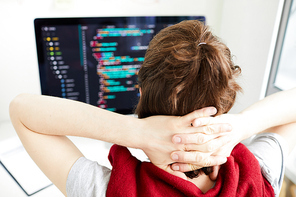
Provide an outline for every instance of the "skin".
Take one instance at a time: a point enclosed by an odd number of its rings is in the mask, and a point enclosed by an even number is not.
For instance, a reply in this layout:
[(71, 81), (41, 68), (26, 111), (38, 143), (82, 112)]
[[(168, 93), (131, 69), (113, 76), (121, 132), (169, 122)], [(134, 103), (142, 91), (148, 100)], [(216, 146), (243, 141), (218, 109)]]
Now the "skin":
[[(255, 134), (263, 132), (270, 132), (279, 134), (286, 140), (290, 151), (295, 147), (296, 139), (296, 107), (295, 103), (296, 93), (296, 89), (291, 89), (291, 90), (279, 92), (269, 96), (254, 104), (237, 114), (225, 114), (215, 117), (208, 117), (197, 119), (193, 122), (193, 126), (198, 127), (197, 130), (205, 130), (209, 129), (211, 125), (222, 123), (228, 123), (232, 126), (232, 130), (228, 135), (231, 139), (230, 143), (223, 147), (218, 151), (213, 154), (228, 156), (237, 143)], [(174, 151), (171, 156), (177, 155), (175, 161), (180, 163), (172, 164), (172, 169), (179, 170), (184, 172), (200, 168), (198, 163), (194, 164), (194, 160), (200, 161), (195, 154), (196, 151), (186, 152)], [(194, 142), (198, 141), (198, 137), (193, 135), (183, 134), (177, 134), (173, 136), (173, 142), (177, 144), (187, 144), (187, 149), (203, 151), (195, 146)]]
[[(205, 117), (193, 120), (193, 126), (198, 128), (200, 130), (204, 130), (213, 129), (216, 124), (223, 123), (229, 123), (232, 127), (232, 131), (228, 135), (231, 139), (227, 145), (222, 147), (219, 151), (214, 153), (216, 155), (220, 155), (229, 156), (233, 148), (241, 141), (255, 134), (266, 132), (276, 133), (282, 136), (288, 144), (290, 152), (295, 147), (296, 143), (296, 112), (295, 114), (296, 107), (295, 103), (296, 93), (296, 89), (292, 89), (292, 90), (280, 92), (267, 97), (244, 110), (238, 114), (225, 114), (215, 117)], [(172, 153), (171, 157), (176, 161), (171, 167), (172, 170), (177, 170), (174, 175), (181, 177), (180, 171), (184, 172), (200, 168), (201, 166), (197, 164), (195, 166), (194, 161), (199, 161), (199, 158), (194, 155), (195, 151), (185, 152), (177, 151)], [(203, 174), (195, 179), (187, 180), (192, 182), (205, 193), (212, 188), (219, 172), (219, 166), (214, 166), (214, 171), (208, 176)], [(199, 135), (177, 134), (173, 136), (173, 142), (177, 144), (183, 144), (187, 146), (186, 149), (192, 150), (194, 149), (200, 151), (210, 150), (211, 148), (208, 146), (203, 150), (196, 147), (195, 142), (199, 140)]]
[[(194, 119), (212, 115), (217, 112), (212, 107), (195, 111), (185, 116), (180, 117), (168, 116), (156, 116), (143, 119), (138, 119), (130, 116), (126, 116), (111, 112), (83, 103), (54, 97), (33, 95), (29, 94), (23, 94), (16, 97), (10, 104), (10, 115), (12, 123), (23, 145), (33, 160), (50, 180), (59, 188), (62, 193), (66, 196), (66, 182), (68, 174), (75, 161), (83, 155), (76, 147), (66, 136), (77, 136), (91, 138), (121, 145), (133, 148), (140, 148), (148, 155), (152, 163), (164, 169), (168, 169), (171, 173), (175, 173), (168, 166), (175, 161), (170, 158), (172, 151), (184, 151), (185, 145), (172, 143), (172, 139), (173, 135), (181, 133), (197, 133), (201, 131), (201, 135), (206, 135), (207, 133), (191, 126)], [(205, 137), (202, 143), (196, 144), (200, 149), (205, 149), (212, 144), (219, 144), (217, 150), (227, 142), (220, 137), (219, 133), (224, 132), (222, 128), (218, 127), (214, 132), (219, 137)], [(225, 157), (217, 156), (213, 156), (207, 152), (198, 153), (208, 162), (200, 161), (194, 163), (202, 166), (208, 164), (221, 164), (226, 161)]]
[[(141, 148), (147, 155), (153, 164), (175, 175), (188, 180), (182, 172), (189, 171), (206, 166), (216, 166), (225, 162), (225, 157), (229, 155), (236, 144), (247, 137), (260, 132), (274, 132), (283, 136), (289, 143), (291, 148), (295, 145), (296, 137), (295, 131), (296, 123), (296, 107), (294, 103), (296, 96), (296, 88), (272, 95), (262, 100), (238, 114), (226, 114), (213, 118), (208, 116), (215, 114), (215, 109), (209, 108), (195, 111), (185, 116), (180, 117), (166, 116), (156, 116), (143, 119), (139, 119), (110, 112), (83, 103), (51, 97), (25, 94), (17, 96), (11, 103), (10, 108), (11, 121), (25, 148), (35, 162), (53, 183), (66, 195), (66, 181), (69, 171), (76, 160), (83, 155), (66, 136), (71, 135), (92, 138), (134, 148)], [(219, 168), (215, 168), (214, 173), (208, 176), (203, 175), (191, 181), (195, 184), (204, 192), (212, 187), (217, 176)], [(174, 172), (175, 166), (179, 170)]]

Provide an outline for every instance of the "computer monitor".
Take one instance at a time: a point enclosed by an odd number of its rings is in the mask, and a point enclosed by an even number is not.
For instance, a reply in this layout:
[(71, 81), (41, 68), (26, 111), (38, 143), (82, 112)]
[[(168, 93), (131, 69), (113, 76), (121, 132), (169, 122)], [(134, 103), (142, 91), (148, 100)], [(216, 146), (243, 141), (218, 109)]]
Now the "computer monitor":
[(177, 16), (173, 17), (155, 16), (147, 17), (108, 17), (86, 18), (39, 18), (34, 20), (41, 89), (42, 94), (60, 97), (80, 101), (112, 111), (124, 114), (131, 114), (138, 100), (139, 94), (137, 87), (137, 73), (144, 60), (145, 52), (152, 37), (163, 28), (175, 24), (184, 20), (199, 20), (205, 23), (205, 17), (201, 16)]
[(277, 21), (276, 26), (274, 33), (274, 41), (271, 46), (267, 68), (270, 68), (270, 72), (268, 73), (268, 77), (266, 89), (265, 96), (275, 93), (279, 91), (286, 90), (291, 88), (296, 87), (296, 50), (296, 25), (295, 27), (296, 19), (296, 1), (290, 0), (286, 0), (284, 1), (279, 1), (282, 3), (279, 9)]

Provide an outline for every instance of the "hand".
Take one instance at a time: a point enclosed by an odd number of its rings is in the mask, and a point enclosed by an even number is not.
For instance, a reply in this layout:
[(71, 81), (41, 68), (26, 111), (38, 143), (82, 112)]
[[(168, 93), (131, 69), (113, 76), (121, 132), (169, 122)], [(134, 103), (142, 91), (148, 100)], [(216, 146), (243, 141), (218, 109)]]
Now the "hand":
[[(206, 143), (213, 139), (220, 138), (216, 140), (218, 146), (213, 148), (216, 150), (227, 143), (227, 139), (226, 141), (225, 138), (221, 138), (227, 130), (228, 127), (223, 124), (218, 124), (214, 126), (209, 129), (194, 128), (193, 126), (195, 118), (208, 117), (216, 113), (216, 109), (212, 107), (207, 107), (193, 112), (184, 116), (179, 117), (171, 116), (154, 116), (147, 118), (141, 120), (145, 121), (142, 131), (139, 135), (142, 136), (141, 147), (140, 147), (146, 154), (149, 158), (151, 162), (160, 167), (164, 168), (175, 161), (170, 158), (172, 151), (180, 151), (184, 153), (189, 149), (200, 150), (204, 150), (203, 158), (207, 159), (212, 164), (219, 165), (226, 162), (226, 158), (221, 157), (217, 156), (212, 156), (208, 153), (214, 150), (208, 151), (207, 148), (208, 144)], [(180, 143), (172, 143), (172, 137), (174, 136), (173, 140), (175, 142), (183, 138), (178, 138), (178, 136), (183, 136), (181, 133), (190, 134), (194, 136), (199, 139), (194, 145), (186, 145), (180, 141)], [(204, 165), (203, 160), (199, 164)]]
[(181, 143), (186, 146), (187, 152), (181, 151), (175, 151), (172, 156), (176, 154), (178, 159), (176, 161), (179, 163), (175, 163), (171, 166), (173, 170), (178, 170), (183, 172), (190, 171), (204, 167), (217, 165), (212, 158), (219, 157), (223, 158), (228, 157), (235, 146), (241, 141), (249, 137), (247, 135), (249, 127), (247, 121), (243, 119), (241, 114), (224, 114), (216, 117), (212, 117), (200, 118), (193, 121), (193, 126), (197, 127), (198, 133), (208, 133), (215, 132), (220, 129), (220, 133), (226, 130), (228, 131), (232, 129), (232, 131), (224, 133), (226, 135), (221, 135), (203, 144), (205, 146), (198, 145), (194, 143), (199, 142), (201, 137), (199, 135), (189, 134), (187, 133), (174, 135), (173, 140), (176, 144), (175, 138), (178, 138), (179, 143)]

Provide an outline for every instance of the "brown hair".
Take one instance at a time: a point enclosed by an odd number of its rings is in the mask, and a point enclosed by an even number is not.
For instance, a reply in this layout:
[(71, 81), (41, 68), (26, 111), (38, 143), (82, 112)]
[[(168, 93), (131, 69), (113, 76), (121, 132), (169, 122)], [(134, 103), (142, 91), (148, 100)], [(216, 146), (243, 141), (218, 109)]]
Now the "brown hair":
[[(184, 115), (197, 109), (210, 106), (217, 107), (217, 115), (227, 113), (233, 105), (236, 97), (236, 92), (241, 90), (241, 87), (235, 82), (235, 78), (240, 74), (240, 68), (234, 65), (229, 48), (210, 32), (208, 27), (195, 19), (190, 21), (185, 21), (161, 30), (151, 41), (145, 56), (144, 62), (138, 73), (138, 80), (142, 93), (136, 109), (139, 118), (143, 118), (154, 115)], [(199, 171), (191, 172), (192, 178), (197, 175)], [(204, 168), (205, 172), (210, 168)], [(190, 173), (185, 174), (190, 177)]]

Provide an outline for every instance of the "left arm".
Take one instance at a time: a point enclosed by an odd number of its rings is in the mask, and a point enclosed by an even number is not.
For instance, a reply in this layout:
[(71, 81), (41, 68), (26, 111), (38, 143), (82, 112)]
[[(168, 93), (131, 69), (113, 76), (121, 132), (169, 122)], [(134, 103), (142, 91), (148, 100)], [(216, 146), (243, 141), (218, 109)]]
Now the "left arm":
[(83, 155), (76, 147), (65, 135), (85, 137), (105, 141), (135, 148), (139, 148), (143, 141), (140, 132), (136, 132), (135, 125), (139, 127), (143, 126), (142, 122), (135, 118), (114, 113), (83, 103), (59, 98), (26, 94), (23, 94), (16, 97), (10, 104), (10, 114), (13, 125), (26, 150), (34, 161), (45, 174), (60, 190), (66, 196), (66, 182), (68, 174), (75, 161)]

